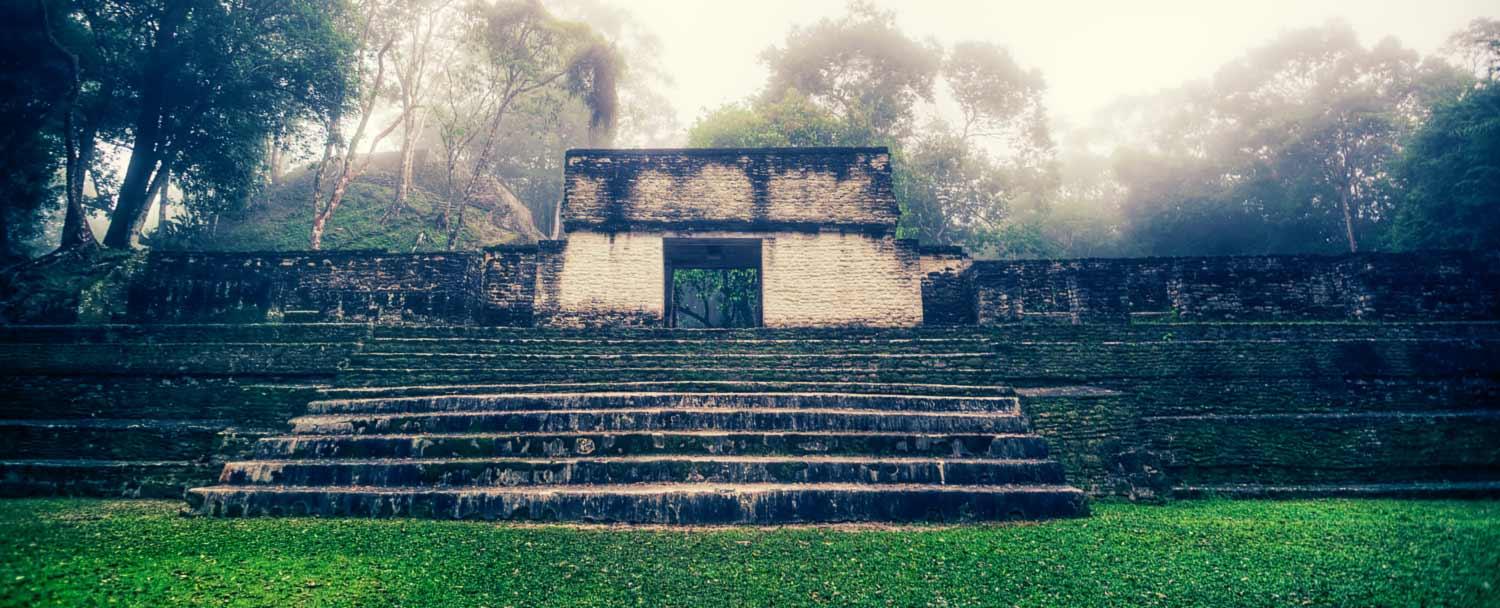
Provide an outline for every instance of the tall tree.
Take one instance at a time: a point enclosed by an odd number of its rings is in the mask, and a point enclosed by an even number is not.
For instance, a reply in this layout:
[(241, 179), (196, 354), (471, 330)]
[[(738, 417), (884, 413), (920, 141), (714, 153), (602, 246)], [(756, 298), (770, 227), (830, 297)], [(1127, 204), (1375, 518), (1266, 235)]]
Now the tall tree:
[(428, 107), (432, 93), (432, 82), (437, 65), (446, 65), (456, 46), (452, 41), (444, 40), (441, 33), (452, 27), (457, 16), (453, 0), (415, 0), (404, 7), (401, 20), (411, 25), (392, 48), (392, 61), (395, 69), (396, 95), (400, 110), (401, 128), (400, 155), (394, 197), (384, 219), (398, 216), (405, 207), (412, 188), (416, 149), (431, 112)]

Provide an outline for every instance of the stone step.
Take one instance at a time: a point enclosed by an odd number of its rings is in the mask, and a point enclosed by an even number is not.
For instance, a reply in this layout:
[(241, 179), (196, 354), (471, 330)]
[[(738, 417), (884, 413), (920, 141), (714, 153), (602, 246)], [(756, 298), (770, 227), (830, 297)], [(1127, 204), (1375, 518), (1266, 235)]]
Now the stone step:
[(775, 483), (840, 483), (961, 485), (1063, 484), (1063, 472), (1056, 462), (1041, 460), (985, 459), (877, 458), (858, 456), (692, 456), (670, 455), (579, 458), (382, 459), (368, 460), (262, 460), (233, 462), (225, 466), (219, 482), (224, 485), (249, 485), (421, 487), (699, 483), (758, 484)]
[(869, 341), (919, 338), (987, 339), (1004, 343), (1031, 341), (1151, 341), (1268, 339), (1272, 340), (1430, 338), (1500, 338), (1500, 322), (1488, 321), (1417, 322), (1367, 321), (1329, 322), (1265, 321), (1188, 321), (1125, 324), (1063, 324), (898, 328), (772, 328), (701, 330), (650, 328), (537, 329), (470, 326), (393, 325), (372, 327), (374, 339), (487, 340), (535, 339), (584, 340), (674, 340), (708, 342), (752, 339)]
[(1047, 442), (1032, 434), (933, 434), (830, 432), (746, 433), (695, 431), (691, 432), (545, 433), (350, 435), (299, 435), (262, 438), (255, 447), (256, 457), (270, 459), (327, 458), (464, 458), (506, 456), (560, 457), (680, 454), (740, 455), (855, 454), (943, 457), (1048, 458)]
[(697, 370), (775, 369), (798, 373), (841, 370), (910, 371), (974, 370), (993, 377), (1033, 380), (1099, 381), (1118, 378), (1239, 378), (1262, 377), (1288, 378), (1349, 377), (1494, 377), (1500, 373), (1500, 340), (1469, 339), (1393, 340), (1306, 340), (1182, 341), (1139, 343), (1034, 342), (999, 344), (989, 351), (938, 353), (743, 353), (694, 356), (674, 353), (477, 355), (471, 354), (362, 353), (351, 358), (351, 369), (420, 370), (459, 370), (466, 374), (504, 372), (577, 373), (601, 370), (649, 373), (667, 371), (684, 374)]
[(189, 461), (71, 459), (0, 460), (0, 497), (68, 495), (73, 496), (147, 498), (181, 498), (185, 489), (211, 482), (222, 467), (217, 463)]
[(971, 350), (963, 352), (927, 353), (855, 353), (833, 352), (798, 353), (740, 353), (719, 351), (705, 354), (644, 352), (624, 353), (581, 352), (577, 353), (478, 354), (468, 353), (390, 353), (365, 351), (350, 357), (349, 368), (436, 370), (510, 369), (517, 370), (565, 368), (572, 370), (601, 369), (680, 369), (739, 367), (744, 366), (807, 369), (857, 367), (896, 369), (943, 367), (966, 368), (987, 368), (993, 366), (997, 355), (988, 352)]
[(665, 484), (661, 485), (439, 489), (435, 488), (409, 488), (250, 486), (218, 486), (188, 490), (189, 507), (198, 514), (224, 516), (293, 515), (346, 516), (391, 516), (655, 524), (770, 524), (840, 522), (955, 522), (1034, 519), (1083, 516), (1088, 512), (1083, 492), (1063, 485), (992, 486), (869, 485), (859, 484)]
[(1014, 413), (977, 413), (877, 412), (847, 409), (747, 409), (733, 410), (666, 408), (643, 408), (637, 409), (445, 412), (425, 413), (310, 415), (291, 420), (295, 434), (377, 434), (569, 431), (662, 431), (685, 430), (760, 431), (868, 431), (922, 433), (1019, 433), (1028, 431), (1024, 418)]
[(398, 368), (366, 368), (352, 367), (343, 371), (334, 382), (337, 387), (386, 387), (542, 383), (702, 382), (776, 382), (801, 381), (843, 383), (882, 383), (972, 385), (1004, 385), (1009, 380), (1004, 373), (987, 369), (922, 368), (892, 369), (868, 366), (842, 366), (816, 369), (754, 366), (721, 367), (635, 367), (576, 369), (562, 366), (544, 366), (535, 368), (493, 368), (458, 370), (429, 370)]
[(665, 408), (700, 409), (842, 409), (925, 412), (989, 412), (1018, 413), (1018, 400), (1014, 397), (921, 396), (839, 393), (735, 393), (634, 392), (476, 394), (430, 397), (392, 397), (312, 401), (307, 407), (310, 414), (445, 412), (532, 410), (587, 410)]
[(0, 325), (0, 343), (35, 343), (39, 344), (152, 342), (163, 343), (242, 342), (357, 342), (370, 339), (372, 327), (368, 324), (342, 323), (287, 324), (273, 323), (226, 323), (158, 324), (143, 324)]
[(1420, 481), (1393, 483), (1357, 483), (1284, 485), (1254, 484), (1188, 485), (1174, 487), (1173, 495), (1182, 498), (1224, 497), (1241, 498), (1266, 498), (1279, 499), (1333, 497), (1453, 499), (1491, 499), (1500, 497), (1500, 478), (1478, 481)]
[(699, 380), (695, 381), (643, 381), (502, 383), (414, 385), (410, 386), (323, 387), (317, 390), (324, 399), (354, 399), (512, 393), (540, 393), (630, 391), (651, 391), (713, 393), (754, 392), (773, 393), (824, 392), (852, 394), (893, 394), (917, 396), (952, 396), (1009, 397), (1017, 395), (1009, 386), (917, 383), (721, 380)]
[(366, 343), (366, 352), (395, 354), (506, 355), (544, 354), (597, 354), (670, 353), (686, 355), (708, 355), (726, 353), (940, 353), (986, 351), (998, 342), (992, 338), (963, 336), (917, 336), (874, 339), (832, 339), (752, 338), (748, 337), (713, 339), (673, 338), (570, 338), (566, 337), (460, 338), (382, 338)]
[(236, 429), (224, 420), (95, 419), (61, 419), (57, 420), (0, 420), (0, 459), (64, 459), (125, 460), (206, 460), (215, 453), (242, 454), (252, 441), (271, 433), (265, 429)]

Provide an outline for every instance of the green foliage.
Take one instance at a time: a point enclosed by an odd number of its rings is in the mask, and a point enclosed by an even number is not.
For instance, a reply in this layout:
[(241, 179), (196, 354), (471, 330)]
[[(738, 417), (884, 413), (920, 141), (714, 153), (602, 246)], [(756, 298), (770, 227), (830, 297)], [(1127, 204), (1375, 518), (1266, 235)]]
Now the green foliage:
[(138, 254), (90, 248), (72, 248), (58, 251), (0, 271), (0, 323), (107, 323), (119, 321), (125, 311), (125, 289), (130, 273), (142, 260)]
[(1096, 503), (1092, 517), (1027, 525), (882, 528), (753, 528), (706, 530), (616, 529), (407, 520), (280, 518), (225, 520), (180, 517), (178, 502), (54, 500), (0, 501), (0, 605), (260, 606), (520, 606), (1190, 606), (1494, 606), (1500, 581), (1500, 505), (1494, 502), (1370, 500), (1177, 502), (1164, 506)]
[(0, 245), (0, 267), (32, 253), (25, 250), (24, 241), (35, 238), (43, 225), (41, 210), (59, 197), (61, 184), (56, 178), (62, 166), (61, 143), (56, 133), (69, 89), (70, 62), (50, 44), (42, 26), (44, 5), (34, 0), (17, 0), (0, 4), (0, 75), (0, 115), (6, 118), (0, 121)]
[(793, 147), (878, 145), (882, 140), (872, 132), (850, 124), (797, 90), (787, 90), (779, 97), (763, 100), (750, 104), (729, 104), (697, 120), (688, 133), (689, 145), (695, 147)]
[(107, 245), (127, 246), (136, 224), (146, 211), (151, 185), (165, 172), (180, 180), (189, 206), (205, 205), (213, 211), (245, 201), (257, 181), (265, 139), (298, 119), (337, 112), (349, 99), (351, 44), (336, 25), (348, 17), (344, 0), (233, 1), (129, 2), (114, 0), (75, 0), (75, 28), (80, 31), (67, 42), (83, 58), (83, 88), (96, 96), (83, 102), (86, 118), (105, 142), (131, 149), (131, 158), (117, 194)]
[(736, 328), (755, 327), (759, 325), (760, 294), (759, 270), (751, 268), (708, 269), (673, 269), (672, 297), (675, 326), (687, 328)]
[(1393, 246), (1402, 249), (1500, 249), (1500, 86), (1491, 84), (1468, 92), (1459, 99), (1439, 106), (1408, 145), (1396, 170), (1403, 186), (1402, 199), (1392, 236)]

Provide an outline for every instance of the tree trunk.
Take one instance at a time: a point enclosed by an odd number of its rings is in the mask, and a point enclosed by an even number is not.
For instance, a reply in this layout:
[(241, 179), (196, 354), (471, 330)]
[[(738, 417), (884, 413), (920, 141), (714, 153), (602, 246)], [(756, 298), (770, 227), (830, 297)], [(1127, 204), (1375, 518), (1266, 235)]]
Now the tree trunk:
[(1347, 190), (1342, 193), (1342, 209), (1345, 228), (1349, 250), (1352, 254), (1358, 252), (1358, 246), (1355, 235), (1353, 223), (1353, 215)]
[(157, 196), (157, 221), (156, 230), (158, 233), (164, 228), (168, 218), (167, 210), (169, 203), (170, 173), (166, 171), (162, 171), (163, 180)]
[(167, 76), (171, 69), (167, 59), (175, 47), (175, 30), (185, 18), (188, 7), (187, 3), (168, 3), (168, 9), (162, 20), (146, 69), (146, 76), (142, 92), (142, 107), (134, 126), (134, 139), (131, 156), (104, 242), (106, 246), (119, 249), (130, 248), (132, 240), (144, 219), (147, 208), (149, 192), (162, 159), (161, 141), (164, 116)]
[(403, 134), (398, 173), (398, 180), (394, 199), (381, 221), (399, 217), (401, 212), (405, 209), (414, 177), (414, 163), (417, 141), (425, 122), (419, 117), (420, 112), (412, 110), (403, 119)]
[[(385, 74), (385, 57), (394, 42), (393, 38), (386, 42), (376, 56), (377, 69), (367, 97), (360, 107), (361, 116), (353, 135), (348, 144), (343, 150), (339, 176), (326, 204), (320, 204), (319, 192), (315, 185), (313, 202), (315, 212), (313, 225), (310, 232), (310, 248), (319, 251), (327, 223), (340, 205), (350, 183), (363, 173), (380, 141), (400, 125), (405, 115), (400, 116), (371, 140), (368, 154), (356, 164), (356, 156), (373, 113)], [(337, 118), (333, 118), (328, 125), (330, 144), (337, 138)], [(330, 147), (325, 149), (325, 160), (327, 157), (326, 151), (332, 151)]]
[[(81, 135), (74, 133), (74, 112), (79, 92), (79, 64), (77, 56), (66, 49), (57, 39), (51, 29), (45, 1), (38, 0), (37, 6), (41, 19), (41, 24), (54, 51), (66, 58), (69, 64), (69, 90), (64, 100), (63, 111), (63, 134), (65, 153), (64, 177), (66, 209), (59, 249), (97, 244), (82, 207), (82, 194), (85, 174), (91, 164), (95, 148), (95, 127), (92, 119)], [(8, 227), (5, 227), (7, 241), (2, 251), (9, 254)]]
[(311, 231), (310, 246), (311, 250), (320, 250), (323, 236), (326, 230), (327, 223), (341, 203), (342, 199), (353, 176), (349, 171), (343, 171), (330, 194), (328, 202), (320, 212), (315, 215)]

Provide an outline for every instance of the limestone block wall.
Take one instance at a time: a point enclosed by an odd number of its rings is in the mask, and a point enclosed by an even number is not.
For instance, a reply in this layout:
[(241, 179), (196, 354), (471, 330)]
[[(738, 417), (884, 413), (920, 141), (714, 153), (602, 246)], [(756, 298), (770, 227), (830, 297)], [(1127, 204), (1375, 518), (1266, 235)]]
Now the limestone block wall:
[(544, 245), (538, 264), (537, 310), (542, 326), (658, 326), (664, 323), (665, 292), (664, 238), (761, 238), (763, 324), (768, 327), (794, 327), (855, 325), (892, 327), (920, 325), (922, 318), (919, 254), (911, 244), (888, 237), (855, 232), (641, 232), (612, 234), (582, 230), (571, 232), (566, 242)]
[(781, 327), (857, 325), (879, 327), (919, 326), (922, 319), (919, 256), (912, 244), (886, 236), (824, 232), (775, 234), (763, 241), (764, 291), (763, 317), (766, 327)]
[(664, 256), (662, 235), (629, 233), (609, 234), (586, 231), (569, 233), (567, 241), (544, 242), (538, 262), (536, 310), (539, 324), (557, 327), (610, 326), (658, 326), (663, 323), (664, 303)]

